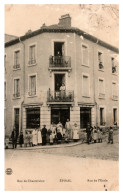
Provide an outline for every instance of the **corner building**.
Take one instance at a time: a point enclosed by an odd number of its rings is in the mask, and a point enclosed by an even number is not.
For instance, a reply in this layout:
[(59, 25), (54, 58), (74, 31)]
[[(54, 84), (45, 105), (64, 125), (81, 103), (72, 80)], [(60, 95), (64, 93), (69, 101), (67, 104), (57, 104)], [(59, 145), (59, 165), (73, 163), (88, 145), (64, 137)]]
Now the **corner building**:
[[(45, 24), (39, 29), (33, 32), (30, 30), (23, 36), (11, 39), (5, 43), (5, 122), (5, 133), (9, 135), (14, 127), (14, 125), (18, 132), (22, 129), (24, 133), (26, 129), (33, 129), (39, 127), (41, 128), (45, 124), (49, 129), (51, 122), (58, 123), (59, 119), (64, 126), (68, 117), (72, 125), (76, 122), (81, 129), (86, 128), (87, 122), (90, 122), (92, 126), (97, 125), (102, 127), (112, 125), (118, 122), (118, 49), (79, 29), (71, 26), (71, 18), (69, 14), (65, 15), (61, 16), (57, 25), (46, 26)], [(65, 86), (65, 90), (63, 93), (59, 90), (63, 82)]]

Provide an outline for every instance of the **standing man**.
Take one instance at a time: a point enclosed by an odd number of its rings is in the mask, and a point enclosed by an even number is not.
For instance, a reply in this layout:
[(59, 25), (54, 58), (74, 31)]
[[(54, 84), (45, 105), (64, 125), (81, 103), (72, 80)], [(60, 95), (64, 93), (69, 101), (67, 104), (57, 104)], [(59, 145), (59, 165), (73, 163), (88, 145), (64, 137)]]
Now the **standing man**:
[(46, 140), (47, 132), (46, 125), (44, 125), (41, 132), (42, 136), (42, 145), (46, 145)]
[(91, 136), (91, 127), (89, 122), (88, 121), (86, 130), (87, 136), (87, 143), (89, 144)]
[(17, 147), (17, 139), (18, 135), (16, 130), (15, 127), (14, 128), (11, 135), (12, 141), (13, 149)]

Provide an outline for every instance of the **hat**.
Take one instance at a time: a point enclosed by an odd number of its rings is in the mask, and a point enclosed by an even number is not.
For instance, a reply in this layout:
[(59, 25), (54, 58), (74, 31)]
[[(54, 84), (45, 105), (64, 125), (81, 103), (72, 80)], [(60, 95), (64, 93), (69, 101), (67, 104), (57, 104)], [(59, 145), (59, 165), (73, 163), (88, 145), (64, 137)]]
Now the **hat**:
[(74, 125), (77, 125), (77, 123), (74, 123)]

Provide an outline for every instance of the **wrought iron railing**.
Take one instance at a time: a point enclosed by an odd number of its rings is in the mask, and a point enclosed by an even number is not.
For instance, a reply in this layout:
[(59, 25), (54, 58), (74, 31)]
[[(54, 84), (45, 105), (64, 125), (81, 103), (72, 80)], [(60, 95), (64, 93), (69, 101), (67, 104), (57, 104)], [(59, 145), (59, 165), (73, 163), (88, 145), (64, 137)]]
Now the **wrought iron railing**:
[(112, 99), (114, 100), (118, 100), (118, 96), (116, 95), (112, 95)]
[(13, 69), (19, 69), (20, 68), (20, 64), (17, 64), (13, 66)]
[(54, 91), (48, 90), (47, 95), (47, 101), (50, 102), (73, 102), (74, 100), (74, 91), (70, 90), (60, 91)]
[(61, 68), (65, 67), (68, 68), (66, 67), (70, 68), (71, 66), (71, 57), (67, 56), (50, 56), (49, 59), (49, 66), (50, 68), (57, 67), (55, 68), (59, 67), (63, 67)]
[(105, 98), (105, 94), (103, 93), (99, 93), (99, 98)]

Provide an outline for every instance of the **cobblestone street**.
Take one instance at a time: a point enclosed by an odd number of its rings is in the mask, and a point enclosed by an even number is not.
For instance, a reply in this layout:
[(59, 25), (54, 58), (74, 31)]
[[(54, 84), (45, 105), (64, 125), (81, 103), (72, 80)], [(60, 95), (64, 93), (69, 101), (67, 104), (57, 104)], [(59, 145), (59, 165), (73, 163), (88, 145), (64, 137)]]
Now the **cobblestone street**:
[(119, 140), (118, 132), (115, 132), (114, 135), (114, 144), (107, 144), (108, 137), (106, 136), (103, 141), (103, 143), (93, 143), (89, 145), (85, 143), (71, 147), (61, 148), (41, 149), (43, 150), (37, 152), (52, 154), (62, 155), (76, 157), (89, 158), (104, 159), (113, 160), (117, 161), (119, 157), (118, 158), (118, 154), (119, 146), (118, 148), (119, 143), (118, 138)]

